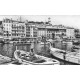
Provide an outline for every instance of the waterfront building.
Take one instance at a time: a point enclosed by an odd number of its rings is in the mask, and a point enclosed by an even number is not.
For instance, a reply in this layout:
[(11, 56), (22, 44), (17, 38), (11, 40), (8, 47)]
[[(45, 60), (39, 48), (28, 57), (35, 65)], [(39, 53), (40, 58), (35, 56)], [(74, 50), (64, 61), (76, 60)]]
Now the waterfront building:
[(52, 39), (53, 37), (53, 33), (55, 36), (54, 35), (55, 39), (61, 39), (66, 37), (66, 38), (70, 39), (74, 39), (75, 37), (75, 33), (74, 28), (68, 27), (63, 26), (65, 25), (52, 25), (49, 17), (47, 22), (40, 22), (28, 21), (22, 22), (20, 17), (20, 20), (15, 20), (9, 19), (5, 18), (7, 19), (3, 19), (2, 24), (4, 33), (3, 36), (4, 34), (4, 39), (15, 39), (19, 40), (21, 37), (21, 39), (25, 39), (29, 41), (32, 40), (32, 41), (38, 39), (42, 38), (43, 36), (47, 38), (48, 39)]
[(52, 38), (52, 32), (48, 31), (48, 28), (52, 29), (52, 26), (50, 18), (47, 19), (49, 20), (45, 22), (41, 22), (40, 24), (37, 24), (38, 30), (38, 37), (41, 37), (42, 39), (42, 36), (46, 37), (47, 39)]
[(1, 41), (5, 40), (3, 38), (3, 30), (2, 21), (0, 21), (0, 41)]
[(38, 37), (41, 37), (42, 39), (42, 36), (46, 36), (47, 38), (47, 29), (45, 25), (43, 24), (39, 25), (38, 26)]
[(75, 29), (70, 27), (67, 27), (66, 31), (66, 35), (68, 39), (75, 39)]
[(47, 29), (47, 36), (48, 34), (49, 38), (52, 38), (52, 33), (54, 33), (55, 37), (56, 38), (60, 38), (62, 35), (63, 33), (65, 37), (65, 34), (66, 30), (64, 26), (60, 25), (51, 25), (53, 26), (48, 26)]
[(75, 33), (74, 28), (68, 27), (61, 25), (51, 25), (53, 26), (48, 26), (47, 29), (47, 38), (49, 35), (49, 38), (52, 38), (52, 33), (56, 34), (55, 35), (56, 40), (57, 38), (59, 39), (66, 38), (71, 39), (75, 39)]
[[(75, 35), (74, 28), (63, 26), (65, 25), (53, 25), (53, 26), (47, 29), (47, 31), (49, 35), (53, 33), (55, 34), (55, 39), (61, 39), (65, 38), (70, 39), (75, 39)], [(51, 38), (50, 35), (49, 38)]]
[(25, 29), (26, 31), (25, 27), (26, 27), (24, 22), (17, 20), (7, 19), (3, 19), (2, 26), (3, 24), (4, 37), (4, 39), (10, 39), (8, 40), (14, 39), (25, 38), (26, 34), (26, 33)]
[(47, 24), (46, 25), (42, 25), (38, 27), (38, 36), (45, 36), (46, 34), (47, 39), (52, 39), (52, 35), (54, 32), (55, 38), (60, 38), (63, 32), (64, 36), (66, 35), (66, 28), (61, 25), (57, 25)]
[[(36, 39), (41, 40), (43, 36), (48, 38), (48, 36), (47, 36), (47, 29), (48, 29), (48, 26), (51, 27), (51, 25), (50, 26), (48, 22), (33, 22), (33, 21), (29, 21), (26, 23), (26, 39), (29, 40), (33, 39), (33, 40), (36, 40)], [(51, 34), (50, 36), (52, 36)], [(53, 29), (51, 28), (51, 29)], [(52, 33), (51, 33), (52, 34)]]
[(80, 29), (75, 29), (75, 37), (76, 39), (80, 39)]
[(27, 24), (26, 22), (26, 40), (29, 41), (33, 41), (37, 39), (37, 29), (36, 22), (31, 22), (30, 20)]
[(2, 23), (3, 27), (4, 35), (3, 33), (4, 39), (11, 39), (12, 34), (11, 36), (12, 28), (12, 20), (5, 18), (7, 19), (3, 19)]
[(24, 22), (18, 21), (13, 21), (12, 28), (12, 39), (18, 39), (16, 40), (20, 39), (24, 39), (26, 36), (26, 26)]
[(3, 27), (4, 35), (4, 39), (10, 39), (17, 40), (21, 39), (34, 40), (37, 38), (37, 28), (36, 23), (28, 21), (30, 22), (26, 23), (18, 20), (6, 19), (4, 19), (2, 23)]

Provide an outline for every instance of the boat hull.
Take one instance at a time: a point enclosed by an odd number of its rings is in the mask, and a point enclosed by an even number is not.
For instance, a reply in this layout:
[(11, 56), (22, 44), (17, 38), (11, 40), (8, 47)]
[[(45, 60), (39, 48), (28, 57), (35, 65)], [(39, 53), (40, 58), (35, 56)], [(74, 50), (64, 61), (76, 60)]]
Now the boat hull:
[[(25, 54), (26, 56), (27, 52), (19, 50), (17, 50), (14, 52), (14, 56), (17, 61), (18, 59), (18, 62), (26, 65), (28, 64), (31, 65), (29, 64), (34, 65), (59, 65), (61, 63), (57, 60), (53, 59), (42, 56), (35, 54), (36, 59), (32, 61), (33, 60), (30, 60), (26, 59), (30, 57), (25, 58), (27, 57), (23, 58), (22, 58), (18, 55), (23, 54)], [(17, 54), (17, 52), (18, 52), (18, 53)]]
[(68, 61), (60, 58), (52, 54), (51, 53), (52, 58), (53, 58), (62, 62), (65, 64), (77, 65), (80, 65), (80, 64)]
[[(80, 65), (80, 62), (77, 60), (79, 59), (77, 59), (73, 57), (73, 58), (65, 55), (65, 60), (64, 58), (64, 54), (62, 53), (63, 54), (59, 53), (55, 53), (55, 51), (51, 51), (50, 53), (52, 57), (60, 61), (61, 61), (66, 64), (67, 64)], [(73, 59), (74, 59), (74, 60), (73, 61)]]

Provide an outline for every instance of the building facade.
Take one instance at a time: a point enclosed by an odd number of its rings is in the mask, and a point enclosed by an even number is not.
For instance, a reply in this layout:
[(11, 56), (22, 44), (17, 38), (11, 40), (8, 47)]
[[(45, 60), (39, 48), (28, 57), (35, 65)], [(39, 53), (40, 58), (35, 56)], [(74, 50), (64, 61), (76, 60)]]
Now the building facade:
[(2, 23), (4, 34), (3, 33), (4, 39), (20, 39), (21, 38), (29, 41), (30, 40), (35, 40), (39, 38), (43, 38), (41, 37), (44, 36), (48, 39), (52, 39), (53, 37), (52, 33), (53, 34), (55, 35), (55, 39), (59, 39), (65, 37), (69, 38), (67, 39), (71, 39), (75, 38), (75, 33), (74, 28), (66, 27), (62, 25), (54, 25), (50, 24), (50, 21), (46, 22), (40, 22), (28, 21), (26, 22), (18, 21), (10, 19), (3, 19)]
[(26, 28), (25, 30), (26, 27), (24, 22), (14, 20), (10, 19), (4, 19), (2, 23), (3, 27), (4, 35), (3, 34), (4, 38), (5, 39), (9, 39), (9, 40), (14, 39), (17, 38), (15, 39), (21, 38), (25, 38), (26, 36)]
[(66, 30), (65, 26), (61, 25), (54, 25), (53, 28), (54, 26), (54, 30), (55, 38), (60, 38), (58, 39), (62, 38), (61, 39), (65, 36), (66, 36)]
[(24, 22), (14, 21), (12, 25), (12, 37), (10, 38), (15, 39), (25, 38), (26, 36), (26, 26)]
[(57, 38), (61, 37), (61, 36), (63, 32), (65, 36), (66, 34), (66, 28), (61, 27), (60, 25), (55, 25), (47, 24), (41, 27), (40, 25), (38, 28), (38, 36), (45, 36), (46, 34), (47, 39), (52, 39), (52, 34), (55, 34), (55, 38)]
[(37, 38), (37, 27), (35, 23), (33, 22), (29, 22), (27, 23), (26, 24), (26, 40), (31, 41), (38, 39)]
[(74, 28), (70, 28), (70, 27), (66, 29), (66, 35), (68, 39), (75, 39), (75, 29)]
[(4, 34), (3, 30), (2, 21), (0, 21), (0, 41), (1, 41), (5, 40), (3, 38), (3, 32)]
[(3, 33), (4, 39), (11, 39), (12, 34), (11, 36), (12, 28), (12, 21), (11, 20), (6, 18), (7, 19), (3, 19), (3, 22), (2, 22), (4, 34)]
[(38, 26), (38, 37), (41, 36), (45, 36), (46, 34), (47, 39), (52, 39), (53, 38), (52, 34), (56, 35), (55, 36), (55, 39), (60, 39), (64, 38), (73, 39), (75, 38), (75, 35), (74, 28), (67, 27), (62, 25), (55, 25), (45, 24), (47, 25), (40, 26), (42, 25)]
[(75, 37), (76, 39), (80, 39), (80, 29), (75, 29)]

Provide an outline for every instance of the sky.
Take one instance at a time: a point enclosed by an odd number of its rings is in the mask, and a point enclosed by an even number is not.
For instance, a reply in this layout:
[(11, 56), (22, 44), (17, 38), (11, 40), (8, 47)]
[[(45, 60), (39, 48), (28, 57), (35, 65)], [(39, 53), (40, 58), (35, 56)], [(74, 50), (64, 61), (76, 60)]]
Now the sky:
[(63, 25), (72, 27), (80, 29), (80, 16), (79, 15), (12, 15), (14, 16), (10, 15), (5, 15), (7, 16), (0, 16), (0, 20), (3, 20), (3, 18), (11, 18), (15, 20), (19, 19), (20, 17), (21, 16), (21, 18), (24, 22), (25, 20), (36, 21), (48, 21), (49, 16), (51, 19), (51, 23), (54, 25), (63, 24)]

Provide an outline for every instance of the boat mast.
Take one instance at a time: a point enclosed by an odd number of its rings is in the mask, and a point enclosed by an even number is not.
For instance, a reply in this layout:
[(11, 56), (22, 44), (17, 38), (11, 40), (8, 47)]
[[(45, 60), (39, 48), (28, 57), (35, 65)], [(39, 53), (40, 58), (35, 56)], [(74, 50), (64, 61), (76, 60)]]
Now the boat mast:
[(44, 23), (45, 28), (45, 32), (44, 41), (44, 50), (46, 54), (46, 20)]

